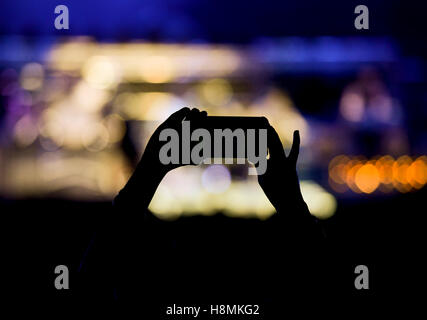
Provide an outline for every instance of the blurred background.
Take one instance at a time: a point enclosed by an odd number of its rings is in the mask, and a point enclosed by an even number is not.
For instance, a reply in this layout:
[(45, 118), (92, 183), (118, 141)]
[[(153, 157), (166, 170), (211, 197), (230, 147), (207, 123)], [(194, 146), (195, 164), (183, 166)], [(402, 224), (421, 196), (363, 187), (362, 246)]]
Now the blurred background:
[[(78, 231), (83, 234), (80, 243), (87, 241), (91, 226), (128, 179), (154, 129), (173, 112), (185, 106), (194, 106), (215, 115), (266, 116), (279, 133), (286, 148), (290, 147), (293, 130), (299, 129), (302, 137), (299, 170), (303, 194), (312, 214), (324, 220), (331, 233), (341, 238), (373, 246), (373, 241), (383, 241), (379, 232), (385, 219), (407, 222), (413, 218), (410, 206), (421, 203), (427, 181), (427, 164), (426, 23), (422, 16), (425, 9), (421, 3), (414, 6), (396, 1), (365, 1), (370, 13), (370, 30), (355, 30), (354, 25), (356, 1), (241, 1), (149, 0), (40, 2), (17, 0), (0, 3), (0, 193), (2, 210), (12, 215), (22, 209), (37, 222), (48, 211), (61, 222), (77, 219), (80, 229), (68, 227), (63, 239)], [(160, 186), (149, 208), (161, 219), (172, 220), (182, 216), (224, 214), (228, 216), (265, 219), (274, 212), (254, 177), (247, 175), (247, 166), (214, 165), (181, 168), (169, 174)], [(69, 7), (69, 30), (56, 30), (54, 9), (59, 3)], [(367, 255), (359, 254), (368, 265), (384, 248), (378, 246)]]

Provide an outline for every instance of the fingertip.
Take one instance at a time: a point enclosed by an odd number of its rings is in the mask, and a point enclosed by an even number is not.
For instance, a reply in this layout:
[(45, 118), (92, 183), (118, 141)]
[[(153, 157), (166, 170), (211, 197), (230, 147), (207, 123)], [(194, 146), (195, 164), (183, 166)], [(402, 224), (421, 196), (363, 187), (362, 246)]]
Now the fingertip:
[(190, 111), (191, 110), (187, 107), (184, 107), (173, 113), (172, 113), (166, 121), (176, 121), (185, 117)]
[(191, 111), (189, 107), (185, 107), (176, 112), (176, 114), (180, 117), (186, 117), (190, 112)]
[(264, 117), (261, 117), (262, 120), (267, 127), (267, 129), (270, 125), (271, 126), (267, 118), (263, 116)]
[(298, 158), (300, 146), (300, 139), (299, 130), (295, 130), (293, 134), (293, 142), (291, 148), (290, 155), (289, 153), (289, 158), (296, 164)]
[(193, 119), (198, 117), (200, 113), (200, 111), (196, 108), (192, 108), (190, 112), (189, 111), (189, 115), (190, 119)]
[(299, 143), (300, 139), (300, 134), (299, 130), (295, 130), (293, 134), (295, 140), (296, 139)]

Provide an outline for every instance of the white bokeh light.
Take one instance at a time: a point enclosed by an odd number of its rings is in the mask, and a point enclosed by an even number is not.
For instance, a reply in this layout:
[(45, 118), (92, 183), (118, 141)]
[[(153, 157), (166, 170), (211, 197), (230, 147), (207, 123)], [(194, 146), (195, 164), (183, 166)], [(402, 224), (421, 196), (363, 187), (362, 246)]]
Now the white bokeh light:
[(223, 165), (210, 165), (203, 171), (201, 179), (202, 179), (202, 185), (205, 190), (211, 193), (221, 193), (225, 191), (229, 188), (231, 181), (231, 176), (229, 170)]

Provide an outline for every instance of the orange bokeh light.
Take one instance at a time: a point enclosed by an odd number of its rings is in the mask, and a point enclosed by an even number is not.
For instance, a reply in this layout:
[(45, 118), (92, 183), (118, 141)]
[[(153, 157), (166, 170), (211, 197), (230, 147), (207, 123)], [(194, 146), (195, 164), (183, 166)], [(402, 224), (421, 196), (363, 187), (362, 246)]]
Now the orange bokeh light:
[(360, 190), (365, 193), (371, 193), (375, 191), (378, 187), (380, 183), (380, 175), (376, 167), (371, 163), (367, 163), (367, 164), (360, 166), (355, 175), (355, 183)]
[(369, 194), (377, 190), (387, 193), (396, 190), (403, 193), (422, 188), (427, 182), (427, 156), (421, 156), (414, 160), (407, 155), (403, 155), (396, 160), (391, 156), (387, 155), (380, 157), (375, 157), (368, 161), (362, 157), (349, 157), (344, 155), (340, 155), (333, 158), (329, 164), (329, 184), (335, 191), (341, 193), (347, 191), (349, 187), (354, 193), (365, 193)]

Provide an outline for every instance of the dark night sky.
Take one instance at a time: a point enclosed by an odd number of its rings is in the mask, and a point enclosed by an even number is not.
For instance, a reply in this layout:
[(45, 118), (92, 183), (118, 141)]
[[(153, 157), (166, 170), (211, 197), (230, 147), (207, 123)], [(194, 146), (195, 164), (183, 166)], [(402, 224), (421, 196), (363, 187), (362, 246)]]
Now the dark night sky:
[[(262, 37), (337, 35), (378, 35), (397, 36), (401, 38), (418, 38), (427, 30), (424, 16), (426, 6), (421, 0), (414, 4), (407, 1), (380, 1), (376, 0), (360, 1), (350, 1), (328, 0), (324, 1), (306, 0), (301, 1), (239, 0), (160, 0), (131, 0), (109, 1), (102, 0), (80, 1), (70, 1), (46, 0), (42, 1), (24, 0), (7, 0), (0, 3), (0, 34), (6, 35), (17, 34), (34, 36), (43, 35), (91, 35), (103, 40), (125, 40), (135, 38), (164, 41), (199, 41), (244, 43)], [(56, 31), (53, 26), (55, 5), (66, 4), (70, 12), (70, 31)], [(367, 5), (370, 11), (370, 31), (359, 31), (354, 28), (354, 8), (361, 3)]]

